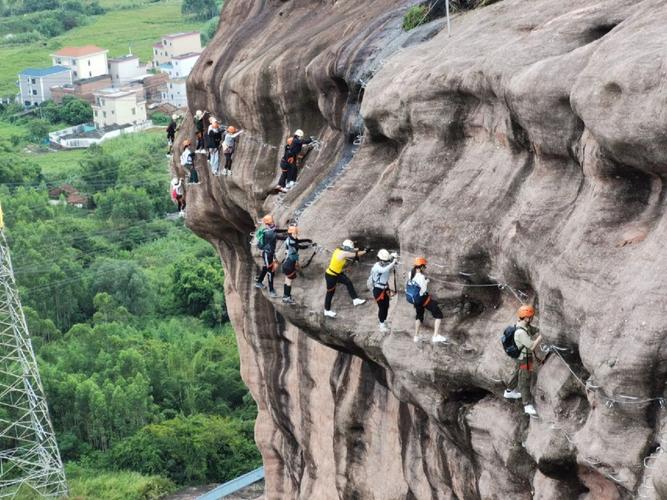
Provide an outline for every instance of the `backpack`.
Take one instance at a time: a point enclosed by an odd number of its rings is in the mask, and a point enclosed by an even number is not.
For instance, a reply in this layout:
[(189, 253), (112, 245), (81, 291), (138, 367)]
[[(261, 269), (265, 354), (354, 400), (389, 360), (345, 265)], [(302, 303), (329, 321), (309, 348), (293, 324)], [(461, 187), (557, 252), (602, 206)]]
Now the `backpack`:
[(263, 250), (265, 245), (265, 237), (264, 239), (266, 228), (263, 224), (255, 233), (256, 245), (259, 250)]
[(420, 294), (420, 286), (412, 281), (413, 280), (408, 280), (406, 284), (405, 290), (405, 294), (407, 302), (414, 305), (420, 305), (423, 299), (423, 298)]
[(504, 350), (508, 356), (515, 359), (519, 357), (521, 353), (521, 349), (516, 345), (514, 338), (515, 333), (518, 328), (514, 325), (506, 327), (501, 338), (502, 345)]

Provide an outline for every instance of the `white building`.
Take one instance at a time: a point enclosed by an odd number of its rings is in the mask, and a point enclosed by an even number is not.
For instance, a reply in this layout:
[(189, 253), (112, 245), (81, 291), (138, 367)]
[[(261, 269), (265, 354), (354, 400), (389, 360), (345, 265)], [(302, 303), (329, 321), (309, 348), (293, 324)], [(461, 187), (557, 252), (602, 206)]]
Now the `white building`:
[(142, 78), (148, 76), (146, 72), (146, 67), (141, 65), (138, 57), (130, 54), (122, 57), (112, 58), (108, 60), (108, 72), (111, 77), (113, 87), (121, 87), (128, 83)]
[(171, 79), (167, 82), (166, 86), (162, 91), (162, 101), (167, 102), (179, 108), (186, 107), (187, 105), (186, 78), (179, 78), (177, 79)]
[(53, 65), (65, 66), (71, 69), (73, 80), (90, 78), (107, 74), (108, 70), (107, 56), (108, 50), (92, 45), (87, 45), (82, 47), (66, 47), (52, 54)]
[(175, 57), (194, 52), (198, 53), (202, 51), (200, 35), (200, 32), (189, 32), (185, 33), (179, 33), (163, 36), (160, 42), (153, 46), (153, 62), (154, 68), (158, 68), (160, 65), (168, 62)]
[(62, 66), (53, 66), (45, 68), (27, 68), (19, 74), (20, 101), (23, 105), (28, 106), (37, 105), (52, 98), (50, 88), (54, 86), (60, 86), (72, 83), (72, 73), (69, 68)]
[(139, 93), (144, 89), (118, 89), (110, 88), (94, 92), (95, 100), (93, 107), (94, 121), (96, 128), (100, 129), (112, 126), (120, 126), (134, 124), (140, 124), (147, 121), (146, 107), (146, 103)]
[(169, 74), (170, 79), (185, 78), (189, 75), (200, 55), (198, 52), (193, 52), (173, 57), (169, 62), (160, 64), (160, 70)]

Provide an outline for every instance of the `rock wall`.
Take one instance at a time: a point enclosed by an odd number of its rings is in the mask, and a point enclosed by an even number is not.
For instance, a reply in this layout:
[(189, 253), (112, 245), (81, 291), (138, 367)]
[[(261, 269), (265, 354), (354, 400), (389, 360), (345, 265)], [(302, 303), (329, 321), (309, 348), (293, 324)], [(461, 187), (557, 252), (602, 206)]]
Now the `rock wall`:
[[(665, 396), (667, 333), (667, 228), (665, 179), (667, 175), (667, 2), (654, 0), (507, 0), (454, 16), (450, 37), (441, 18), (406, 34), (399, 26), (411, 0), (238, 0), (225, 3), (218, 32), (206, 49), (188, 81), (189, 110), (207, 109), (245, 131), (236, 150), (232, 177), (210, 176), (203, 156), (196, 157), (202, 183), (188, 187), (187, 226), (218, 248), (226, 273), (226, 297), (242, 355), (242, 374), (260, 408), (255, 433), (267, 470), (268, 499), (460, 499), (667, 498), (667, 458), (663, 453), (666, 411), (657, 399)], [(248, 240), (258, 218), (272, 212), (281, 226), (298, 219), (301, 235), (330, 250), (349, 236), (361, 246), (396, 249), (401, 253), (400, 283), (415, 255), (428, 257), (432, 291), (445, 311), (444, 332), (452, 342), (440, 347), (412, 343), (413, 310), (400, 294), (391, 301), (389, 334), (379, 334), (374, 303), (353, 309), (343, 288), (334, 297), (338, 318), (324, 320), (322, 309), (327, 251), (320, 252), (294, 283), (295, 306), (287, 306), (253, 287), (259, 261)], [(502, 392), (513, 365), (500, 349), (498, 337), (522, 300), (535, 304), (546, 343), (566, 349), (550, 355), (539, 369), (534, 388), (539, 419), (525, 417), (520, 404), (502, 399)], [(321, 147), (310, 154), (295, 189), (281, 196), (274, 195), (282, 144), (296, 127), (321, 140)], [(371, 257), (348, 270), (363, 295)], [(180, 138), (193, 133), (188, 119)]]

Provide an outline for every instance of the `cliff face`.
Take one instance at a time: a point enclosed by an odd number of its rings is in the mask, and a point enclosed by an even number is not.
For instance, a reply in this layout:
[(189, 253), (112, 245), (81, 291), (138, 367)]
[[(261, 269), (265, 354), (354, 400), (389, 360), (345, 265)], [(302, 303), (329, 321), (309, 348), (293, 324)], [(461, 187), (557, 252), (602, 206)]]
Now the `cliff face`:
[[(232, 177), (212, 177), (198, 155), (202, 184), (188, 187), (187, 225), (218, 248), (226, 271), (226, 297), (242, 355), (243, 376), (260, 408), (255, 434), (267, 468), (267, 497), (272, 499), (621, 498), (667, 498), (667, 456), (660, 451), (666, 413), (657, 399), (665, 394), (667, 335), (667, 218), (664, 180), (667, 176), (667, 1), (632, 0), (508, 0), (455, 16), (451, 38), (440, 20), (405, 34), (399, 26), (410, 1), (296, 0), (226, 1), (218, 33), (200, 59), (188, 83), (189, 110), (204, 109), (247, 131), (238, 144)], [(415, 255), (429, 258), (430, 287), (443, 308), (448, 346), (412, 342), (413, 311), (402, 295), (391, 300), (389, 334), (378, 333), (375, 304), (353, 308), (342, 286), (333, 301), (339, 317), (325, 320), (322, 311), (327, 250), (319, 253), (294, 283), (295, 306), (285, 306), (252, 286), (260, 262), (249, 241), (257, 219), (272, 212), (281, 226), (298, 219), (301, 235), (330, 250), (349, 236), (359, 245), (400, 251), (399, 286)], [(513, 364), (500, 348), (498, 337), (522, 301), (535, 303), (546, 343), (562, 347), (538, 369), (534, 390), (539, 419), (525, 417), (520, 404), (501, 398)], [(310, 154), (295, 189), (284, 195), (273, 194), (283, 142), (298, 127), (321, 140), (321, 146)], [(371, 257), (348, 270), (363, 296)]]

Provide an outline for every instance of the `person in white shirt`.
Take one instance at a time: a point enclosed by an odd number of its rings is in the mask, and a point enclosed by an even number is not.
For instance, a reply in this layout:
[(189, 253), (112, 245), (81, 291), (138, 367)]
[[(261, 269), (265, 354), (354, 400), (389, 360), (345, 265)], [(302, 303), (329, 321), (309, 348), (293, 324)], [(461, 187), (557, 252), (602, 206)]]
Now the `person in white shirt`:
[(172, 197), (177, 204), (180, 216), (184, 214), (185, 207), (186, 205), (184, 195), (183, 178), (173, 178), (171, 182)]
[(226, 131), (222, 145), (222, 150), (225, 157), (225, 162), (224, 166), (223, 175), (231, 175), (232, 159), (236, 145), (236, 140), (239, 135), (244, 132), (242, 130), (238, 130), (233, 126), (229, 126)]
[(427, 289), (429, 281), (424, 274), (427, 263), (426, 259), (422, 257), (417, 257), (414, 266), (411, 271), (408, 286), (416, 284), (419, 288), (418, 296), (414, 303), (416, 313), (414, 343), (420, 342), (419, 332), (424, 320), (424, 313), (427, 309), (432, 315), (435, 320), (433, 335), (431, 339), (432, 343), (443, 343), (447, 342), (447, 338), (443, 336), (439, 335), (439, 331), (443, 314), (437, 304), (428, 293)]
[(198, 184), (199, 182), (198, 174), (195, 167), (194, 162), (194, 154), (191, 149), (191, 141), (187, 139), (183, 141), (183, 150), (180, 159), (181, 167), (185, 170), (190, 173), (189, 180), (189, 184)]
[(378, 307), (379, 330), (386, 333), (388, 329), (385, 323), (388, 315), (391, 291), (389, 285), (389, 277), (397, 262), (398, 255), (395, 253), (390, 254), (387, 249), (381, 249), (378, 253), (378, 261), (371, 270), (370, 278), (373, 286), (372, 292)]

